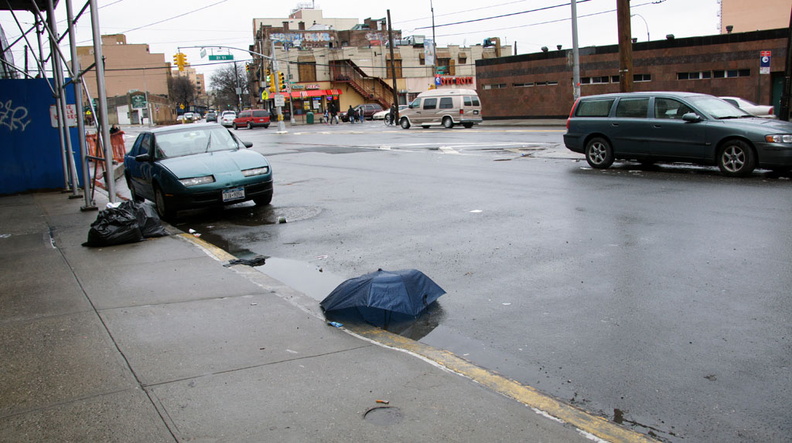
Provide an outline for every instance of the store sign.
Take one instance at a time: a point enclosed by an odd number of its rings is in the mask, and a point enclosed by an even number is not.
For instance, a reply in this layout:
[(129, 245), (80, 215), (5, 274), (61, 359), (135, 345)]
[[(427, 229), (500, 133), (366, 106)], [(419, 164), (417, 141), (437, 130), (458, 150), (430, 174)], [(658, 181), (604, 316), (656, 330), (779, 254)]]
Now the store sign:
[(436, 83), (439, 87), (439, 85), (473, 85), (473, 77), (455, 77), (437, 76), (436, 79)]

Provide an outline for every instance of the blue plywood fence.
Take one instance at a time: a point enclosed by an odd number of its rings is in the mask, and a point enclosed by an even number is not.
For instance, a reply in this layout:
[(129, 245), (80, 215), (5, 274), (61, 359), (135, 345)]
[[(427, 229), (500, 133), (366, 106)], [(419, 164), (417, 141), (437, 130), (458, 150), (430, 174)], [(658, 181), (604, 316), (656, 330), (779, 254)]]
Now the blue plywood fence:
[[(55, 105), (56, 101), (45, 79), (26, 79), (22, 80), (0, 80), (0, 195), (36, 190), (63, 188), (64, 179), (59, 131), (51, 125), (50, 106)], [(70, 132), (79, 178), (80, 174), (79, 143), (77, 128), (71, 128)], [(74, 104), (73, 89), (67, 86), (67, 103)]]

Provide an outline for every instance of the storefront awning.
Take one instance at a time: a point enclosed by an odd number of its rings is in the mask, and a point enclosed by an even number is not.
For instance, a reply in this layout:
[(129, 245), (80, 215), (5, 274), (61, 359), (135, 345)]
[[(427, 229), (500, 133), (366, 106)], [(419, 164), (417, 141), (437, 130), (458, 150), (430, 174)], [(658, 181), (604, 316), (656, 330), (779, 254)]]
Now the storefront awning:
[(312, 97), (319, 97), (331, 95), (341, 95), (343, 91), (336, 89), (331, 89), (327, 90), (314, 90), (292, 91), (289, 97), (296, 99), (302, 99)]

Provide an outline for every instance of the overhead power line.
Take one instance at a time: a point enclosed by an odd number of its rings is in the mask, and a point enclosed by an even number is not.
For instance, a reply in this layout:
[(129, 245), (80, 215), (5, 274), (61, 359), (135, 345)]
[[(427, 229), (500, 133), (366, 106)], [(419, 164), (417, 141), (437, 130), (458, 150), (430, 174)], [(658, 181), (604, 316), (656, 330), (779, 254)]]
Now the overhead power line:
[[(571, 3), (564, 3), (562, 4), (554, 5), (530, 10), (522, 11), (495, 16), (450, 23), (443, 24), (432, 26), (417, 27), (416, 29), (426, 29), (443, 27), (448, 26), (452, 26), (471, 23), (502, 18), (536, 12), (569, 6)], [(592, 0), (580, 0), (576, 3), (584, 3)]]

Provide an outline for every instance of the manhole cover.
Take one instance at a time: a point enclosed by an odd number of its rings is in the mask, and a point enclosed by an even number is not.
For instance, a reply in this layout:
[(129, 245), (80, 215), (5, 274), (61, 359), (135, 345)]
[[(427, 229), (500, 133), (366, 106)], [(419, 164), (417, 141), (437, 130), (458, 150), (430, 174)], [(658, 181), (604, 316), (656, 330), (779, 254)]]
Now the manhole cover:
[(378, 425), (390, 425), (400, 423), (404, 417), (399, 408), (390, 406), (380, 406), (371, 408), (364, 413), (364, 419), (369, 422)]

